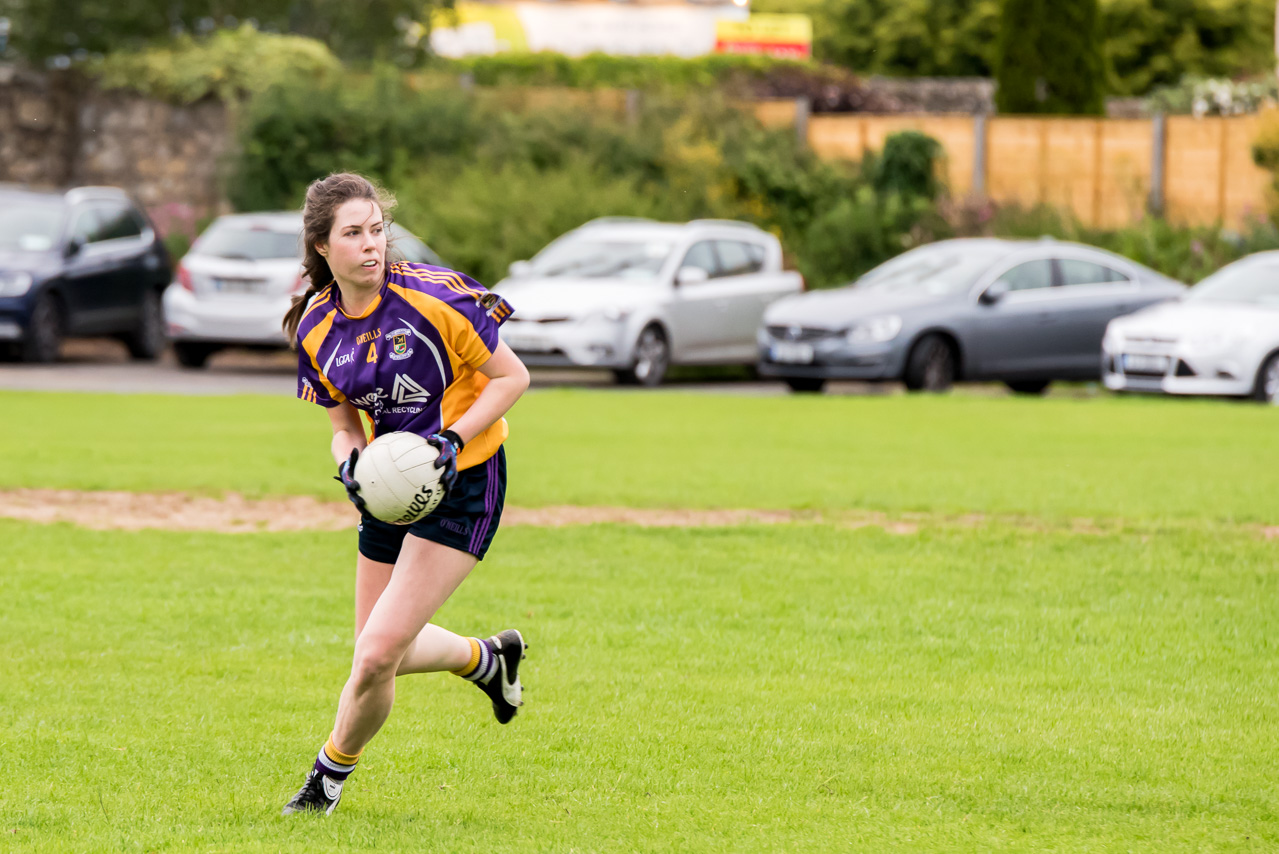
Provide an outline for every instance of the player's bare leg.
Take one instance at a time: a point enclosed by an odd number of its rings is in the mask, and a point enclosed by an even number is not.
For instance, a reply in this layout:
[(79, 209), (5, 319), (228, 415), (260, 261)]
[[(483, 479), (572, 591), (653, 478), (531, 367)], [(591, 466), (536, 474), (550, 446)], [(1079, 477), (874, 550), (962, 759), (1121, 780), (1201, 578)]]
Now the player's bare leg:
[(401, 661), (431, 617), (467, 576), (478, 560), (473, 556), (408, 534), (389, 580), (363, 622), (356, 644), (351, 674), (343, 690), (333, 733), (321, 750), (302, 788), (284, 808), (284, 814), (307, 811), (331, 813), (340, 800), (346, 777), (353, 771), (364, 748), (386, 720), (394, 700), (394, 680)]
[(475, 556), (411, 535), (406, 536), (397, 564), (385, 589), (374, 605), (356, 643), (351, 675), (342, 692), (333, 737), (336, 746), (347, 755), (358, 755), (377, 732), (389, 713), (394, 697), (394, 679), (403, 658), (431, 618), (477, 564)]

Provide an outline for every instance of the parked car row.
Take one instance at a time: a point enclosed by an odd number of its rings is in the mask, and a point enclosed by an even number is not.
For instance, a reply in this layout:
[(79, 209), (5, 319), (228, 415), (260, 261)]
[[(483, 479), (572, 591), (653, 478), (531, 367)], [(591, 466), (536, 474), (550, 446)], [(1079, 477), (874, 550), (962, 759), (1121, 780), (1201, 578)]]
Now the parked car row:
[[(1137, 263), (1094, 247), (1052, 240), (955, 239), (922, 246), (891, 259), (843, 288), (808, 293), (800, 274), (783, 269), (782, 247), (774, 235), (746, 223), (711, 219), (675, 224), (630, 217), (608, 217), (591, 221), (553, 241), (532, 259), (511, 264), (509, 276), (492, 287), (516, 307), (500, 335), (528, 365), (606, 368), (621, 382), (658, 386), (673, 366), (746, 364), (800, 392), (819, 392), (829, 380), (901, 381), (911, 390), (943, 391), (957, 381), (1001, 381), (1018, 393), (1039, 394), (1055, 380), (1101, 380), (1112, 390), (1251, 397), (1279, 403), (1279, 252), (1259, 253), (1227, 266), (1192, 289)], [(0, 186), (0, 344), (27, 361), (51, 361), (67, 335), (110, 335), (121, 339), (135, 358), (155, 358), (169, 339), (180, 364), (196, 369), (224, 347), (287, 348), (279, 323), (294, 296), (303, 290), (299, 212), (229, 215), (213, 221), (172, 272), (170, 259), (146, 213), (117, 188), (82, 188), (61, 193)], [(394, 252), (406, 260), (441, 264), (429, 247), (397, 225), (391, 226)]]

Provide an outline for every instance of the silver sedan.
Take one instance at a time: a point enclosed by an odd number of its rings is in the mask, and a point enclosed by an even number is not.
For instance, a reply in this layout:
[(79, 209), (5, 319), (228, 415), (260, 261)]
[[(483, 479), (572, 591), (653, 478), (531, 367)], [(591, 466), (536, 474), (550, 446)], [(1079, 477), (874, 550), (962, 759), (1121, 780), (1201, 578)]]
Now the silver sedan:
[(819, 391), (828, 379), (902, 380), (910, 390), (943, 391), (959, 380), (1000, 380), (1019, 393), (1041, 393), (1054, 380), (1095, 380), (1101, 377), (1101, 340), (1111, 319), (1181, 295), (1186, 286), (1123, 257), (1084, 245), (1045, 239), (1035, 241), (956, 239), (919, 247), (880, 265), (847, 287), (792, 296), (769, 306), (757, 335), (760, 374), (784, 379), (795, 391)]

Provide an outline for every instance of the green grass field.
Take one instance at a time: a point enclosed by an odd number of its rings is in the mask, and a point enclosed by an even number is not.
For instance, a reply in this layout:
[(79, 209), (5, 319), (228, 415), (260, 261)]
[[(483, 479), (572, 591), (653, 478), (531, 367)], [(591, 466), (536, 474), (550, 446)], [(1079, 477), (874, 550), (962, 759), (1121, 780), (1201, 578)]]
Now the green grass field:
[[(607, 525), (559, 529), (509, 528), (438, 619), (456, 631), (485, 634), (513, 623), (529, 635), (527, 706), (509, 727), (497, 726), (477, 690), (446, 674), (400, 679), (396, 708), (330, 819), (279, 817), (330, 725), (336, 694), (349, 666), (354, 542), (348, 533), (239, 535), (103, 532), (0, 520), (5, 559), (0, 588), (0, 845), (19, 851), (673, 851), (1274, 850), (1279, 844), (1279, 541), (1264, 539), (1258, 524), (1279, 524), (1279, 411), (1217, 402), (944, 398), (748, 398), (554, 391), (527, 396), (512, 417), (512, 503), (931, 511), (914, 535), (809, 523), (673, 530)], [(0, 486), (333, 495), (323, 415), (289, 400), (0, 394)], [(1077, 515), (1110, 521), (1084, 534), (1050, 524)], [(945, 513), (990, 514), (977, 526), (951, 524)]]

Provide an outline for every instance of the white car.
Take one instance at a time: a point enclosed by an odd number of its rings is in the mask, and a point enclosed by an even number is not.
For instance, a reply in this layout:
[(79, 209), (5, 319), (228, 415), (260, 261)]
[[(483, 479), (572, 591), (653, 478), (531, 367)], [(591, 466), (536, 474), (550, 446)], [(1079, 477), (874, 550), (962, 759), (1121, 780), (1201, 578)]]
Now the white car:
[(501, 337), (528, 365), (610, 368), (620, 382), (659, 385), (671, 365), (754, 364), (755, 336), (766, 305), (805, 288), (800, 274), (782, 270), (782, 249), (776, 237), (750, 224), (719, 220), (697, 220), (680, 225), (635, 218), (604, 218), (590, 222), (556, 239), (530, 261), (511, 264), (510, 276), (492, 288), (510, 301), (515, 313), (501, 328)]
[(1279, 405), (1279, 251), (1257, 253), (1226, 266), (1191, 289), (1180, 300), (1165, 303), (1110, 321), (1103, 342), (1103, 381), (1108, 388), (1120, 391), (1156, 391), (1171, 394), (1251, 397)]
[[(201, 368), (215, 352), (232, 346), (276, 350), (290, 346), (280, 326), (294, 296), (306, 289), (301, 267), (302, 215), (294, 211), (223, 216), (214, 221), (200, 236), (176, 268), (175, 280), (166, 290), (162, 301), (167, 329), (180, 365)], [(390, 230), (395, 253), (405, 260), (439, 265), (439, 258), (417, 238), (393, 223)]]

